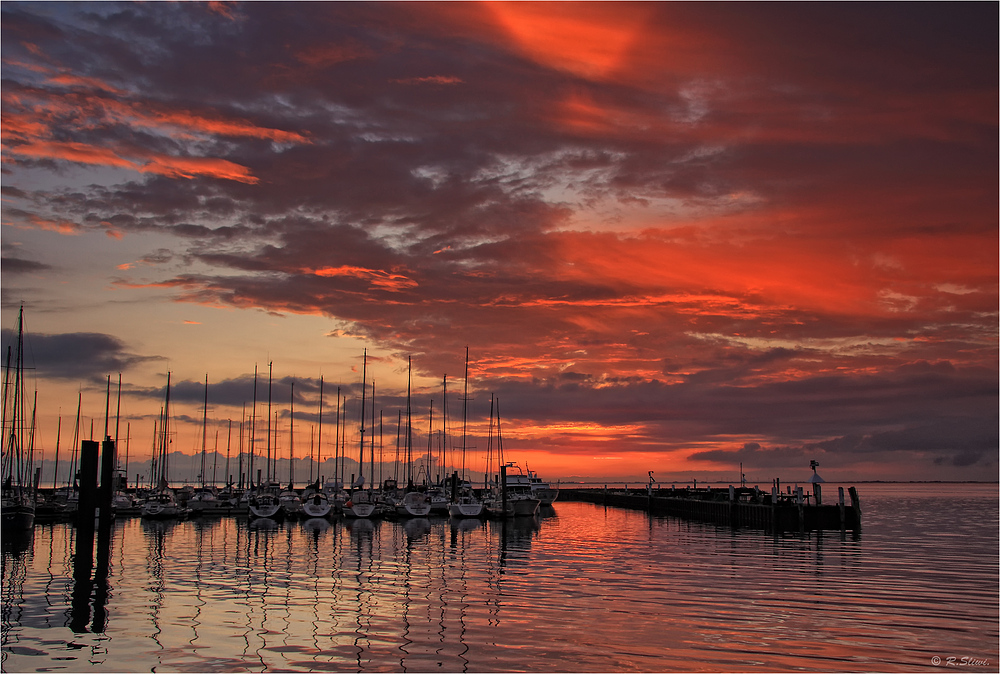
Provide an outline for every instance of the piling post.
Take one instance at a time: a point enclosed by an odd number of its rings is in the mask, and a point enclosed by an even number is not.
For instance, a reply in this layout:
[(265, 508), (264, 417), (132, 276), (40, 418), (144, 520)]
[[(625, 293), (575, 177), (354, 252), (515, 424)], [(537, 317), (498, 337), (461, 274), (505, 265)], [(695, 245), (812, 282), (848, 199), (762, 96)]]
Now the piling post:
[(803, 493), (803, 489), (801, 486), (797, 486), (795, 490), (795, 495), (798, 519), (798, 526), (800, 534), (804, 532), (804, 516)]
[(849, 494), (851, 503), (851, 507), (855, 515), (855, 531), (860, 530), (861, 516), (861, 512), (860, 499), (856, 488), (852, 486), (849, 489)]
[(814, 489), (815, 505), (818, 506), (822, 505), (822, 498), (821, 483), (814, 483)]
[(500, 468), (502, 508), (503, 516), (507, 517), (507, 498), (506, 475), (506, 465), (502, 465)]
[(838, 487), (838, 500), (840, 523), (840, 528), (842, 532), (845, 531), (846, 526), (845, 519), (845, 507), (844, 488), (842, 487)]
[(77, 526), (83, 528), (89, 528), (92, 532), (94, 525), (95, 509), (97, 505), (98, 448), (100, 444), (95, 441), (87, 440), (81, 442), (79, 470), (80, 479), (79, 492), (79, 501), (77, 521)]
[(777, 534), (777, 507), (779, 490), (777, 486), (772, 486), (771, 503), (771, 528), (774, 533)]
[(116, 460), (116, 451), (115, 442), (106, 436), (102, 444), (101, 467), (101, 480), (97, 495), (97, 510), (102, 521), (112, 516), (111, 506), (113, 498), (114, 486), (114, 471)]
[(728, 514), (730, 526), (734, 528), (738, 526), (738, 516), (737, 505), (734, 486), (729, 484), (729, 512)]

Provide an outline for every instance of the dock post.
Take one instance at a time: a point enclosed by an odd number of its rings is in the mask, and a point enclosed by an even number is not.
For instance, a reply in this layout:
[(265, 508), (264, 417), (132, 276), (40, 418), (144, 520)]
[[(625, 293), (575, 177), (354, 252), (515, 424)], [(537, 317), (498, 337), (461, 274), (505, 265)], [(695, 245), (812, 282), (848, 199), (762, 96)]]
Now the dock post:
[(94, 527), (94, 520), (97, 497), (98, 451), (99, 444), (95, 441), (86, 440), (81, 442), (79, 475), (80, 475), (78, 516), (76, 525), (81, 528), (88, 528), (92, 531)]
[(845, 506), (844, 489), (842, 486), (838, 488), (838, 499), (840, 523), (840, 528), (842, 532), (845, 530)]
[(116, 451), (115, 442), (106, 436), (106, 439), (102, 442), (101, 471), (100, 486), (97, 492), (97, 512), (102, 522), (109, 520), (112, 515), (111, 507), (114, 490), (114, 470), (116, 462)]
[(502, 508), (503, 516), (507, 517), (507, 498), (506, 475), (506, 465), (502, 465), (500, 468), (501, 476), (501, 488)]
[(779, 490), (777, 486), (772, 486), (771, 503), (771, 529), (774, 534), (777, 535), (777, 507)]
[(804, 516), (803, 493), (803, 489), (801, 486), (797, 486), (795, 492), (795, 498), (797, 507), (799, 532), (804, 533)]
[(814, 484), (814, 489), (815, 505), (819, 506), (822, 505), (822, 497), (821, 486), (818, 482)]
[(738, 520), (738, 516), (737, 505), (735, 495), (735, 490), (733, 485), (729, 485), (729, 510), (728, 515), (729, 521), (729, 525), (733, 528), (737, 527), (739, 523)]
[(849, 494), (851, 502), (851, 507), (855, 515), (855, 531), (860, 530), (861, 512), (860, 499), (856, 488), (852, 486), (849, 489)]

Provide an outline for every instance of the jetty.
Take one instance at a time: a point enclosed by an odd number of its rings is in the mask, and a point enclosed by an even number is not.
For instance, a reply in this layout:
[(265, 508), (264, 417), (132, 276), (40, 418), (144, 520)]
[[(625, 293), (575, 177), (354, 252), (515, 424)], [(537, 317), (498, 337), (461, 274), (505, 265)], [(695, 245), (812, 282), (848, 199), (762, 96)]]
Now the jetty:
[(654, 515), (664, 515), (740, 528), (760, 529), (774, 533), (799, 531), (834, 530), (859, 532), (861, 527), (861, 509), (859, 496), (855, 487), (848, 488), (846, 502), (844, 488), (839, 486), (835, 502), (824, 503), (822, 487), (814, 483), (812, 493), (805, 492), (802, 487), (789, 488), (783, 493), (778, 485), (773, 485), (770, 491), (764, 491), (756, 487), (730, 486), (721, 488), (703, 487), (662, 488), (651, 484), (642, 487), (610, 490), (606, 488), (560, 488), (560, 499), (566, 501), (580, 501), (609, 506), (646, 511)]

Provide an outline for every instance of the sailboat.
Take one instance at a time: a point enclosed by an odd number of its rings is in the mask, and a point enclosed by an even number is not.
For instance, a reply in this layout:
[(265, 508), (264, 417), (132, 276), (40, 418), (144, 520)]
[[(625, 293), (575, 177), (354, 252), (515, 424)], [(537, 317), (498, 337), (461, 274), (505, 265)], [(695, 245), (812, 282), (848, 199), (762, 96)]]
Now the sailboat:
[(352, 486), (352, 490), (348, 501), (344, 503), (344, 515), (348, 517), (366, 519), (372, 517), (376, 510), (376, 504), (369, 491), (364, 491), (364, 474), (365, 416), (367, 381), (367, 350), (364, 350), (363, 362), (361, 417), (359, 461), (359, 474)]
[(154, 490), (143, 502), (141, 508), (141, 517), (148, 519), (178, 519), (188, 511), (181, 507), (177, 501), (173, 492), (169, 487), (168, 476), (169, 435), (168, 431), (171, 375), (168, 371), (165, 398), (165, 402), (157, 448), (155, 452), (154, 461), (156, 468), (154, 476), (156, 480)]
[[(294, 468), (294, 380), (291, 384), (290, 415), (289, 465), (289, 484), (287, 489), (281, 491), (279, 495), (279, 501), (285, 517), (292, 519), (298, 518), (302, 515), (303, 507), (302, 501), (298, 493), (294, 489), (294, 477), (293, 472)], [(275, 453), (277, 456), (277, 447), (275, 447)]]
[(465, 380), (463, 402), (463, 428), (462, 451), (462, 467), (463, 471), (461, 484), (455, 495), (455, 499), (449, 506), (449, 513), (452, 517), (461, 518), (475, 518), (483, 515), (483, 502), (475, 496), (470, 484), (465, 479), (465, 467), (467, 443), (468, 373), (469, 351), (466, 347)]
[(27, 531), (33, 529), (35, 517), (36, 495), (32, 485), (34, 413), (32, 418), (30, 431), (26, 426), (27, 419), (25, 397), (23, 331), (23, 305), (18, 316), (17, 343), (13, 371), (14, 382), (10, 381), (12, 372), (10, 346), (8, 349), (4, 380), (3, 403), (3, 430), (4, 434), (2, 464), (2, 524), (5, 531)]
[(197, 488), (187, 502), (187, 507), (191, 509), (193, 515), (214, 514), (220, 509), (220, 503), (217, 497), (214, 485), (210, 488), (207, 483), (207, 467), (206, 463), (207, 451), (207, 414), (208, 392), (208, 376), (206, 373), (205, 384), (205, 390), (203, 410), (203, 418), (201, 464), (201, 487)]
[[(308, 518), (326, 518), (331, 514), (333, 506), (327, 493), (320, 488), (320, 476), (317, 475), (316, 482), (305, 490), (301, 498), (303, 517)], [(319, 393), (319, 410), (318, 415), (319, 427), (318, 450), (316, 460), (317, 466), (321, 465), (322, 443), (323, 386), (324, 382), (321, 375)], [(310, 460), (312, 460), (312, 452), (310, 452)]]

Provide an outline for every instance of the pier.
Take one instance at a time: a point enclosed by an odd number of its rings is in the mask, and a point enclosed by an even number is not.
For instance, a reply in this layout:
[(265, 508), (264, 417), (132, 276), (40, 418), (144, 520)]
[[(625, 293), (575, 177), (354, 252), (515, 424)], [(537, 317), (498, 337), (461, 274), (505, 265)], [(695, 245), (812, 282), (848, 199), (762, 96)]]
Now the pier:
[(801, 487), (782, 493), (774, 486), (770, 492), (751, 487), (705, 488), (655, 488), (650, 485), (640, 488), (610, 490), (606, 488), (577, 489), (562, 487), (559, 498), (564, 501), (580, 501), (623, 508), (646, 511), (654, 515), (665, 515), (740, 528), (760, 529), (776, 533), (783, 532), (826, 530), (849, 530), (859, 533), (861, 526), (860, 498), (854, 486), (847, 490), (849, 500), (845, 501), (845, 489), (838, 487), (837, 500), (831, 504), (823, 503), (821, 486), (814, 485), (814, 493), (805, 493)]

